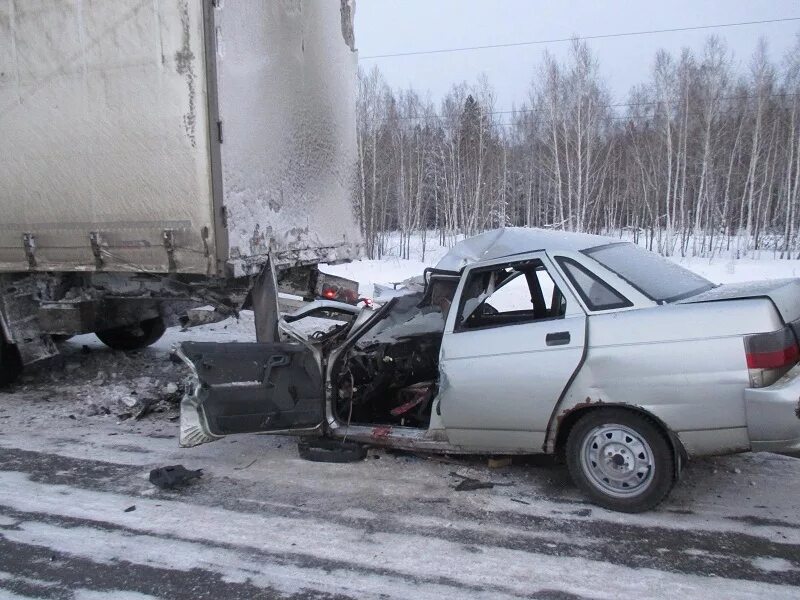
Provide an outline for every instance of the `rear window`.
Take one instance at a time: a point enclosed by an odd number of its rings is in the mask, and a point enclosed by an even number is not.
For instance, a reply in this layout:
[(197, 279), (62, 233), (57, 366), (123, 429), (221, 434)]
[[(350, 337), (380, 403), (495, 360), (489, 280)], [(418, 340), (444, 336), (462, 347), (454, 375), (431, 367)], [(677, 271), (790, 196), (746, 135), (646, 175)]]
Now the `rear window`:
[(642, 293), (654, 301), (668, 303), (698, 294), (714, 287), (712, 283), (700, 276), (655, 253), (646, 250), (634, 244), (625, 242), (601, 246), (584, 251), (584, 253), (621, 277)]

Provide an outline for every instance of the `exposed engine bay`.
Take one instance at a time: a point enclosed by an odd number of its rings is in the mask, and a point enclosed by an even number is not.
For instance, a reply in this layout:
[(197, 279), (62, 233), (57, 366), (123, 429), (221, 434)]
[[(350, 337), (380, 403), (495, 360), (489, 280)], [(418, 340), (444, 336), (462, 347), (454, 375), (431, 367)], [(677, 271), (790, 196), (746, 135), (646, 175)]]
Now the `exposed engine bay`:
[(357, 340), (338, 360), (338, 372), (335, 378), (335, 412), (341, 421), (350, 423), (398, 425), (411, 427), (428, 428), (432, 405), (438, 390), (439, 368), (439, 354), (446, 317), (457, 285), (457, 279), (435, 278), (426, 287), (425, 292), (414, 292), (396, 298), (387, 313), (363, 334)]

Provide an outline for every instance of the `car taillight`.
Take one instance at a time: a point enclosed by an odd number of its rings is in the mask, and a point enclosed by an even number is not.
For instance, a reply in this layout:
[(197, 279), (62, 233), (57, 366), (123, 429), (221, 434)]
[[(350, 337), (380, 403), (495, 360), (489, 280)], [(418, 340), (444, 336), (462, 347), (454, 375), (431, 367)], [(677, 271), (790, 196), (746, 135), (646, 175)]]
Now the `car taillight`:
[(314, 294), (316, 297), (348, 303), (353, 305), (357, 304), (359, 298), (358, 294), (359, 288), (358, 282), (347, 279), (343, 277), (318, 272), (316, 278), (313, 288)]
[(744, 340), (746, 359), (752, 387), (763, 387), (771, 385), (797, 363), (800, 356), (800, 349), (792, 329), (787, 326), (780, 330), (772, 332), (756, 334), (745, 336)]

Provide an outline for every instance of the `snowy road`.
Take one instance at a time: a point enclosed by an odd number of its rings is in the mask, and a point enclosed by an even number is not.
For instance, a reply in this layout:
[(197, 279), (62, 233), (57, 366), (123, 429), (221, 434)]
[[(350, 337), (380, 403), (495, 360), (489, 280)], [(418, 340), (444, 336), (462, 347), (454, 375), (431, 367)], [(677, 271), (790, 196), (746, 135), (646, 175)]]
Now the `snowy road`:
[[(138, 420), (118, 418), (125, 393), (147, 394), (181, 377), (181, 367), (166, 361), (165, 342), (137, 357), (110, 353), (86, 337), (66, 345), (67, 365), (65, 371), (37, 375), (0, 398), (0, 598), (123, 598), (393, 598), (666, 598), (797, 598), (800, 593), (800, 459), (767, 454), (737, 456), (694, 462), (667, 504), (654, 513), (633, 516), (611, 513), (587, 504), (569, 482), (564, 468), (541, 460), (527, 460), (502, 469), (489, 469), (483, 459), (449, 461), (428, 457), (375, 452), (363, 463), (340, 466), (300, 461), (292, 438), (246, 436), (192, 449), (178, 449), (174, 407)], [(151, 468), (175, 463), (204, 470), (204, 477), (180, 492), (160, 492), (146, 480)], [(456, 492), (454, 473), (511, 485), (470, 492)], [(217, 324), (203, 335), (237, 337)]]

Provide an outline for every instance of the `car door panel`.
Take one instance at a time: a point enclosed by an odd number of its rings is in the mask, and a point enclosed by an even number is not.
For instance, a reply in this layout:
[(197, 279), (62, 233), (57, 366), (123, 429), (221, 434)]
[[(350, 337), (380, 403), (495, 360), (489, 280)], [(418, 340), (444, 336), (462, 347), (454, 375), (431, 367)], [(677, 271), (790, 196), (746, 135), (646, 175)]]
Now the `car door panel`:
[[(582, 358), (585, 339), (585, 317), (568, 317), (561, 319), (449, 334), (444, 335), (442, 357), (447, 379), (447, 391), (441, 401), (442, 417), (446, 427), (462, 430), (476, 429), (545, 431), (554, 406)], [(548, 345), (547, 337), (561, 334), (566, 331), (570, 338), (557, 346)], [(453, 440), (453, 443), (469, 445), (469, 439)]]
[[(534, 254), (527, 258), (541, 261), (566, 299), (567, 307), (552, 307), (563, 312), (563, 316), (516, 322), (517, 315), (490, 316), (476, 329), (458, 328), (458, 318), (450, 320), (444, 334), (440, 359), (442, 386), (439, 397), (439, 410), (450, 441), (464, 447), (485, 447), (540, 451), (552, 411), (582, 360), (586, 338), (586, 316), (550, 262), (541, 254)], [(465, 272), (463, 290), (468, 287), (469, 272)], [(547, 289), (548, 299), (553, 297), (553, 290)]]
[(300, 344), (286, 343), (223, 343), (187, 342), (182, 344), (181, 351), (196, 373), (194, 404), (201, 413), (210, 435), (219, 436), (240, 433), (280, 431), (297, 428), (302, 429), (317, 427), (323, 420), (323, 389), (320, 369), (310, 350)]

